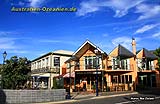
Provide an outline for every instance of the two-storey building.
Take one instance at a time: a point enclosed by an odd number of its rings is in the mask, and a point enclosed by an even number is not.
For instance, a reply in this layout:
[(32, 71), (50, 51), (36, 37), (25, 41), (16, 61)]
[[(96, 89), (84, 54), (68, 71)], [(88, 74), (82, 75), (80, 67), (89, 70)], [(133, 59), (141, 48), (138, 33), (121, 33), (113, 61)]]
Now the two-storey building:
[(121, 45), (120, 44), (111, 51), (108, 55), (102, 50), (94, 44), (88, 40), (81, 45), (73, 54), (71, 58), (64, 63), (66, 63), (70, 66), (67, 72), (68, 73), (73, 73), (75, 74), (74, 78), (74, 82), (73, 84), (73, 80), (71, 84), (75, 86), (71, 88), (80, 90), (83, 89), (90, 91), (95, 89), (96, 79), (96, 74), (98, 77), (98, 88), (103, 91), (106, 90), (114, 91), (121, 90), (132, 90), (136, 89), (136, 86), (143, 84), (144, 86), (148, 86), (153, 87), (160, 86), (159, 83), (160, 76), (159, 71), (155, 70), (157, 61), (157, 56), (145, 49), (143, 49), (137, 53), (136, 52), (136, 43), (135, 39), (132, 39), (132, 52), (127, 49)]
[(157, 59), (158, 57), (146, 49), (144, 48), (138, 52), (137, 55), (137, 67), (138, 71), (137, 69), (138, 77), (138, 83), (140, 86), (144, 86), (145, 88), (145, 86), (154, 87), (160, 87), (159, 75), (159, 71), (156, 70)]
[[(64, 50), (56, 50), (58, 51), (50, 52), (37, 58), (33, 60), (32, 59), (31, 66), (31, 70), (32, 74), (31, 74), (33, 81), (33, 87), (35, 87), (52, 88), (53, 86), (53, 78), (56, 76), (58, 76), (66, 73), (66, 68), (67, 67), (63, 66), (65, 61), (69, 59), (72, 56), (73, 52)], [(43, 86), (40, 85), (44, 84), (43, 85)]]

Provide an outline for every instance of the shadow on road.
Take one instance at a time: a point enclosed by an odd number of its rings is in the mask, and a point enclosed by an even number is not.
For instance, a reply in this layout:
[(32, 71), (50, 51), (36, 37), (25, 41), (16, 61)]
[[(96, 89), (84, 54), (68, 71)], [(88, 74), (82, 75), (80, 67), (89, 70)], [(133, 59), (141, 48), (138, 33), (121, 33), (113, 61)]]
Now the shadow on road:
[(158, 88), (144, 88), (142, 89), (137, 89), (137, 92), (140, 94), (149, 94), (156, 95), (160, 95), (159, 91), (160, 93), (160, 89)]
[(1, 88), (0, 90), (0, 104), (6, 104), (6, 96), (3, 90)]

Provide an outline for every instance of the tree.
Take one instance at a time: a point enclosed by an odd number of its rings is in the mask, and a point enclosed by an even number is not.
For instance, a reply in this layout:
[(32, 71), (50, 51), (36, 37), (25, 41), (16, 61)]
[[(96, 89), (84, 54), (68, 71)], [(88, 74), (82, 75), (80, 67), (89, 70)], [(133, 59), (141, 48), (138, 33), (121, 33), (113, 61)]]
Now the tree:
[(18, 89), (23, 87), (21, 86), (25, 86), (24, 85), (30, 77), (29, 73), (31, 72), (30, 67), (30, 61), (26, 58), (19, 57), (19, 58), (16, 56), (11, 57), (9, 60), (6, 60), (6, 65), (5, 63), (1, 69), (2, 82), (1, 85), (4, 89)]
[(159, 66), (158, 68), (160, 69), (160, 51), (160, 47), (158, 48), (154, 51), (154, 53), (157, 57), (158, 55), (158, 61), (157, 65)]

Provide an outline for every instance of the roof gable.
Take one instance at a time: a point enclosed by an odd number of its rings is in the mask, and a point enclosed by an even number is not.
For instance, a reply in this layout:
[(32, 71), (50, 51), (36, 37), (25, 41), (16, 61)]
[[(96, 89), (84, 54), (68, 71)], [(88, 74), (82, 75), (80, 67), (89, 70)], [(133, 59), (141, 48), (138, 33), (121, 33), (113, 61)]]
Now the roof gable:
[(137, 58), (147, 58), (153, 60), (158, 58), (158, 57), (146, 49), (144, 48), (137, 54)]
[(115, 57), (119, 56), (123, 58), (129, 58), (134, 56), (134, 54), (127, 49), (121, 45), (120, 44), (114, 49), (112, 49), (114, 50), (110, 52), (112, 53), (108, 54), (113, 57)]
[(106, 53), (94, 44), (88, 40), (86, 40), (73, 54), (73, 56), (80, 57), (91, 47), (93, 47), (95, 50), (97, 48), (100, 53), (106, 55), (108, 55)]

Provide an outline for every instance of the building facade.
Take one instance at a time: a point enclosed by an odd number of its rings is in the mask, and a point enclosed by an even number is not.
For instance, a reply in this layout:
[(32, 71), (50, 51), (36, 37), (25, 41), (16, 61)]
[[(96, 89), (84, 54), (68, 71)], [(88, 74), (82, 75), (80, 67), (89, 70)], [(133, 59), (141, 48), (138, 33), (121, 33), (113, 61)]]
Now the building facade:
[(49, 89), (53, 87), (53, 78), (57, 76), (65, 74), (66, 72), (65, 66), (63, 66), (65, 61), (72, 57), (73, 52), (64, 50), (57, 50), (59, 51), (50, 52), (33, 60), (32, 59), (31, 65), (31, 69), (32, 75), (31, 73), (32, 78), (32, 82), (33, 88), (49, 88)]
[(107, 54), (102, 50), (94, 44), (88, 40), (81, 45), (73, 54), (71, 58), (65, 62), (65, 64), (70, 67), (68, 67), (66, 72), (71, 74), (74, 73), (74, 78), (71, 82), (71, 88), (80, 91), (82, 90), (93, 91), (95, 90), (96, 81), (98, 76), (98, 88), (100, 91), (104, 91), (108, 90), (111, 91), (115, 91), (122, 90), (120, 91), (129, 90), (134, 90), (138, 87), (140, 86), (147, 87), (160, 87), (160, 75), (158, 70), (156, 70), (157, 58), (159, 58), (146, 49), (143, 49), (137, 53), (136, 52), (136, 43), (135, 39), (132, 39), (132, 52), (127, 49), (121, 45), (119, 45), (112, 50), (109, 54)]
[(152, 87), (160, 87), (160, 74), (158, 70), (157, 63), (158, 57), (151, 52), (144, 48), (140, 51), (136, 51), (136, 43), (135, 39), (132, 39), (132, 52), (126, 48), (121, 45), (120, 44), (116, 47), (108, 54), (91, 42), (87, 40), (74, 52), (60, 50), (60, 51), (51, 52), (44, 55), (33, 60), (31, 65), (32, 75), (33, 81), (35, 86), (41, 84), (36, 84), (41, 82), (43, 82), (46, 87), (44, 88), (52, 88), (54, 83), (53, 78), (58, 77), (59, 78), (63, 78), (63, 87), (67, 89), (71, 89), (75, 91), (95, 91), (96, 82), (98, 81), (98, 87), (99, 91), (118, 91), (135, 90), (139, 88)]

